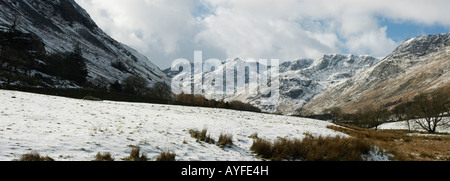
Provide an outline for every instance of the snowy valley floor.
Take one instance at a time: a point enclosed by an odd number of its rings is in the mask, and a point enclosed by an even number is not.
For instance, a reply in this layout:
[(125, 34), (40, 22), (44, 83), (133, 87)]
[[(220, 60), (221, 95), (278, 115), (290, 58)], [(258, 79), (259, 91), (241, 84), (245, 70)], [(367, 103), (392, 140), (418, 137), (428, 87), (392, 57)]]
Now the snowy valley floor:
[[(307, 133), (316, 136), (348, 136), (344, 134), (327, 128), (331, 124), (323, 121), (284, 116), (217, 109), (165, 105), (112, 102), (108, 101), (98, 102), (73, 99), (12, 91), (0, 90), (0, 160), (7, 161), (20, 158), (21, 155), (33, 152), (58, 160), (69, 161), (91, 161), (98, 152), (108, 152), (118, 160), (129, 155), (132, 146), (140, 146), (141, 152), (146, 154), (152, 161), (163, 151), (175, 151), (177, 161), (255, 161), (260, 160), (249, 150), (254, 139), (248, 137), (257, 132), (260, 137), (274, 140), (278, 137), (303, 138)], [(201, 130), (206, 127), (212, 138), (217, 139), (221, 133), (233, 134), (233, 147), (223, 149), (215, 145), (198, 142), (190, 137), (189, 130), (194, 129)]]
[[(58, 161), (87, 161), (94, 160), (97, 153), (110, 153), (117, 160), (129, 156), (133, 147), (139, 146), (142, 153), (146, 154), (150, 160), (154, 160), (161, 152), (170, 151), (176, 153), (176, 161), (258, 161), (262, 160), (249, 150), (253, 142), (252, 134), (258, 133), (258, 137), (270, 140), (276, 140), (277, 138), (302, 139), (309, 135), (316, 137), (321, 136), (340, 137), (358, 136), (352, 128), (341, 130), (342, 126), (338, 126), (328, 122), (310, 119), (286, 116), (218, 109), (165, 105), (102, 101), (94, 101), (82, 100), (5, 90), (0, 90), (0, 161), (9, 161), (20, 158), (24, 154), (36, 152), (43, 156), (48, 156)], [(233, 146), (229, 148), (221, 148), (216, 145), (198, 141), (190, 136), (190, 130), (201, 130), (206, 128), (213, 139), (217, 140), (220, 134), (231, 134), (233, 138)], [(385, 154), (375, 146), (369, 155), (363, 156), (368, 160), (378, 161), (389, 160), (389, 154)], [(450, 145), (447, 135), (445, 139), (438, 138), (437, 146), (446, 147)], [(436, 154), (439, 159), (447, 158), (449, 149)], [(394, 129), (400, 126), (391, 123), (381, 127), (387, 129)], [(393, 142), (379, 144), (394, 148), (399, 143)]]

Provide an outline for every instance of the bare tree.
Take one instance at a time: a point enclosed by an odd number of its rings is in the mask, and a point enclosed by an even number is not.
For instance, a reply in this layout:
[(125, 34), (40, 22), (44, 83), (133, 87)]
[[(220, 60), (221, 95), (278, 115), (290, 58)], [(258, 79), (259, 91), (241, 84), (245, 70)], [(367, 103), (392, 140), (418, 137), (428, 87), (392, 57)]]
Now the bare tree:
[(142, 77), (136, 76), (130, 76), (123, 80), (124, 87), (123, 88), (125, 93), (129, 94), (140, 95), (144, 95), (148, 94), (149, 88), (147, 87), (148, 83), (146, 79)]
[(164, 100), (168, 100), (171, 99), (172, 95), (172, 92), (170, 87), (164, 82), (158, 82), (154, 84), (151, 91), (152, 95), (156, 97)]
[(408, 127), (408, 131), (411, 132), (411, 122), (410, 120), (414, 118), (414, 117), (411, 111), (409, 111), (412, 103), (411, 102), (407, 102), (399, 105), (392, 110), (392, 113), (394, 117), (395, 121), (399, 122), (400, 121), (405, 121), (406, 126)]
[(331, 115), (332, 119), (333, 124), (334, 123), (337, 122), (341, 119), (343, 112), (341, 108), (337, 107), (332, 107), (334, 108), (331, 108), (324, 110), (324, 114), (328, 114)]
[(389, 113), (387, 109), (382, 107), (375, 107), (370, 110), (368, 110), (368, 116), (370, 119), (370, 125), (376, 129), (374, 130), (378, 130), (378, 126), (386, 122), (388, 122), (387, 121), (389, 117)]
[(359, 124), (362, 126), (373, 128), (378, 131), (378, 126), (386, 122), (389, 118), (389, 112), (386, 108), (382, 107), (380, 107), (370, 106), (363, 109), (359, 109), (357, 114), (357, 118), (360, 122)]
[(415, 97), (412, 106), (411, 114), (415, 116), (414, 122), (418, 125), (423, 129), (430, 133), (436, 133), (437, 126), (450, 126), (450, 121), (447, 119), (443, 119), (448, 111), (449, 94), (447, 89), (438, 89), (434, 91), (429, 93), (421, 93)]

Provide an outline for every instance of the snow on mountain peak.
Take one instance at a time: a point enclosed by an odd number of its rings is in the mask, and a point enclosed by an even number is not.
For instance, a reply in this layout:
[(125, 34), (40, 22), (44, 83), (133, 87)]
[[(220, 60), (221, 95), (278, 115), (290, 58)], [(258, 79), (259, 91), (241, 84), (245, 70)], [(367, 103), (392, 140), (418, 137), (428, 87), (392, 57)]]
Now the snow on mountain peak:
[[(227, 95), (220, 95), (207, 98), (224, 99), (230, 101), (237, 100), (254, 104), (264, 111), (269, 112), (279, 112), (291, 114), (304, 105), (316, 95), (329, 88), (341, 83), (346, 80), (352, 77), (357, 73), (365, 70), (379, 63), (379, 59), (368, 56), (362, 56), (335, 54), (325, 55), (321, 58), (316, 60), (310, 59), (300, 59), (288, 62), (284, 62), (279, 65), (279, 71), (280, 83), (278, 100), (274, 100), (277, 104), (268, 106), (260, 105), (262, 99), (267, 97), (261, 94)], [(237, 60), (232, 61), (227, 61), (220, 67), (215, 70), (223, 70), (227, 67), (232, 67), (236, 64)], [(210, 80), (215, 73), (207, 72), (202, 77), (203, 80)], [(173, 77), (180, 72), (173, 72), (166, 70), (165, 72)], [(248, 78), (250, 74), (247, 69), (245, 76)], [(238, 78), (233, 79), (236, 82)]]
[(387, 105), (393, 106), (400, 102), (407, 101), (419, 92), (423, 92), (433, 88), (449, 86), (450, 74), (449, 70), (450, 64), (450, 32), (445, 34), (427, 35), (409, 39), (403, 43), (388, 56), (372, 67), (358, 73), (354, 76), (346, 81), (321, 93), (305, 106), (305, 109), (311, 112), (318, 113), (324, 109), (338, 106), (347, 111), (353, 112), (357, 109), (372, 104), (376, 104), (380, 106)]
[[(131, 48), (116, 41), (101, 30), (90, 17), (88, 13), (73, 0), (56, 1), (52, 0), (19, 0), (13, 1), (8, 0), (4, 1), (0, 1), (0, 20), (6, 24), (11, 25), (16, 21), (18, 30), (37, 35), (44, 42), (47, 53), (60, 53), (72, 51), (77, 44), (82, 50), (84, 58), (88, 60), (87, 64), (89, 75), (88, 80), (95, 84), (107, 84), (112, 83), (117, 80), (120, 81), (129, 76), (143, 76), (151, 84), (155, 82), (168, 81), (167, 77), (157, 66), (150, 62), (147, 58)], [(126, 71), (115, 68), (111, 64), (120, 62), (128, 68)]]

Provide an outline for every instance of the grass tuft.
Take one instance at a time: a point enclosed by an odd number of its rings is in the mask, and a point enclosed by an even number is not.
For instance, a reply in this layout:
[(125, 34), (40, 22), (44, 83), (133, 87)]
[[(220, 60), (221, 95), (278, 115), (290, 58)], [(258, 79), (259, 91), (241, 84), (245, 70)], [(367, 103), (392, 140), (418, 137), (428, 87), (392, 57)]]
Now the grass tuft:
[(258, 138), (258, 133), (256, 132), (251, 135), (247, 137), (253, 139), (258, 139), (259, 137)]
[(156, 159), (156, 161), (160, 161), (164, 162), (171, 161), (176, 161), (176, 154), (172, 152), (162, 152)]
[(140, 147), (137, 147), (133, 148), (130, 154), (130, 156), (123, 158), (122, 159), (122, 160), (127, 161), (148, 161), (148, 158), (146, 154), (141, 154), (140, 156)]
[(217, 145), (220, 147), (224, 148), (225, 147), (232, 147), (233, 143), (233, 136), (230, 134), (222, 134), (224, 133), (220, 134)]
[(252, 151), (258, 155), (259, 156), (263, 158), (268, 159), (272, 158), (272, 152), (273, 148), (272, 143), (268, 140), (259, 138), (255, 140), (254, 141), (250, 149)]
[(38, 154), (40, 153), (34, 152), (32, 153), (30, 153), (22, 155), (20, 159), (18, 160), (21, 161), (28, 161), (26, 162), (33, 161), (55, 161), (55, 160), (47, 156), (43, 157)]
[(197, 130), (191, 130), (188, 132), (192, 135), (190, 136), (197, 139), (197, 141), (202, 141), (210, 144), (214, 144), (215, 142), (216, 141), (212, 138), (211, 138), (210, 134), (207, 134), (207, 130), (205, 127), (201, 132)]
[(99, 152), (98, 151), (97, 155), (96, 155), (94, 160), (91, 161), (113, 161), (115, 160), (111, 155), (110, 153), (106, 153), (102, 154)]

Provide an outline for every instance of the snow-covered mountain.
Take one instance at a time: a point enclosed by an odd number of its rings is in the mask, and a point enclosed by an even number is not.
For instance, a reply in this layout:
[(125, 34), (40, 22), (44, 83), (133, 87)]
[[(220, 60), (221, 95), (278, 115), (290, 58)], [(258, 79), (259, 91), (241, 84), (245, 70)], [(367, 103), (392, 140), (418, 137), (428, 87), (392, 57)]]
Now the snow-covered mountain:
[[(273, 96), (276, 100), (271, 100), (276, 104), (268, 106), (261, 104), (261, 99), (269, 96), (259, 93), (262, 91), (254, 90), (248, 90), (252, 93), (258, 92), (258, 94), (243, 94), (225, 95), (221, 94), (211, 95), (206, 95), (207, 98), (224, 99), (229, 101), (236, 100), (253, 104), (257, 106), (261, 109), (266, 112), (290, 114), (301, 108), (315, 96), (323, 91), (328, 89), (345, 81), (352, 77), (356, 74), (367, 69), (379, 63), (379, 59), (369, 56), (361, 56), (349, 55), (334, 54), (330, 55), (325, 55), (321, 58), (317, 60), (309, 59), (301, 59), (289, 62), (283, 62), (278, 66), (279, 71), (280, 87), (279, 96)], [(215, 70), (226, 72), (227, 67), (236, 67), (237, 62), (242, 60), (237, 59), (224, 62), (222, 66)], [(206, 72), (202, 78), (205, 81), (213, 79), (211, 76), (215, 76), (215, 72)], [(245, 82), (248, 83), (250, 76), (255, 76), (259, 71), (251, 73), (246, 69)], [(172, 77), (179, 76), (185, 76), (169, 70), (163, 71)], [(270, 73), (275, 71), (273, 67), (269, 67)], [(237, 77), (235, 77), (233, 82), (237, 85)], [(227, 82), (226, 75), (224, 75), (225, 82)], [(226, 84), (224, 84), (224, 90), (226, 90)], [(190, 86), (189, 83), (183, 86)], [(266, 68), (264, 65), (260, 68)], [(239, 77), (241, 80), (245, 77)]]
[[(313, 61), (309, 60), (300, 60), (288, 63), (282, 64), (281, 67), (287, 65), (288, 69), (284, 71), (282, 67), (280, 71), (281, 82), (280, 87), (280, 99), (275, 109), (271, 111), (278, 111), (284, 113), (294, 113), (294, 111), (301, 108), (313, 98), (320, 93), (341, 83), (351, 78), (356, 74), (369, 68), (375, 65), (379, 62), (379, 59), (369, 56), (362, 56), (348, 55), (335, 54), (331, 55), (325, 55), (320, 59)], [(313, 63), (309, 66), (306, 66), (310, 63)]]
[(168, 81), (166, 75), (155, 65), (144, 56), (140, 54), (135, 50), (125, 45), (118, 42), (102, 31), (90, 17), (88, 13), (83, 9), (73, 0), (2, 0), (0, 3), (0, 24), (4, 27), (11, 26), (15, 22), (17, 30), (26, 33), (33, 34), (40, 38), (45, 45), (45, 51), (49, 54), (72, 51), (76, 45), (80, 46), (84, 58), (87, 59), (88, 80), (96, 84), (108, 84), (118, 80), (122, 80), (127, 77), (133, 75), (140, 76), (146, 78), (150, 84), (159, 81)]
[(421, 36), (407, 40), (402, 44), (391, 54), (382, 60), (379, 64), (360, 73), (343, 83), (335, 87), (323, 92), (306, 105), (305, 109), (312, 111), (310, 112), (320, 113), (323, 109), (338, 106), (349, 112), (368, 106), (375, 105), (379, 106), (383, 105), (389, 107), (408, 100), (414, 96), (421, 92), (443, 87), (450, 87), (450, 33), (445, 34), (441, 34)]
[[(302, 59), (291, 62), (285, 62), (280, 65), (280, 95), (276, 105), (274, 106), (262, 106), (261, 109), (270, 112), (277, 112), (287, 114), (293, 114), (297, 110), (301, 108), (318, 94), (352, 77), (359, 72), (367, 69), (378, 63), (380, 60), (369, 56), (361, 56), (335, 54), (331, 55), (325, 55), (321, 58), (317, 60), (306, 59)], [(258, 105), (258, 99), (260, 99), (262, 95), (257, 95), (259, 96), (245, 98), (245, 101)]]
[[(280, 89), (279, 96), (274, 100), (276, 104), (272, 106), (265, 106), (260, 103), (262, 98), (267, 98), (267, 95), (260, 94), (252, 95), (247, 94), (219, 96), (210, 95), (208, 98), (243, 101), (256, 105), (263, 111), (290, 114), (301, 108), (306, 112), (321, 114), (324, 109), (340, 106), (344, 111), (351, 112), (370, 106), (380, 106), (391, 107), (403, 102), (408, 101), (418, 93), (444, 87), (450, 88), (450, 33), (433, 35), (421, 36), (407, 40), (389, 55), (381, 60), (368, 56), (343, 55), (337, 54), (325, 55), (319, 60), (305, 59), (282, 63), (279, 67)], [(227, 61), (217, 70), (224, 70), (228, 67), (232, 67), (236, 65), (236, 61)], [(215, 73), (210, 72), (201, 77), (203, 81), (212, 79)], [(178, 73), (165, 70), (172, 77)], [(246, 78), (250, 73), (246, 72)], [(258, 90), (250, 90), (255, 92)]]

